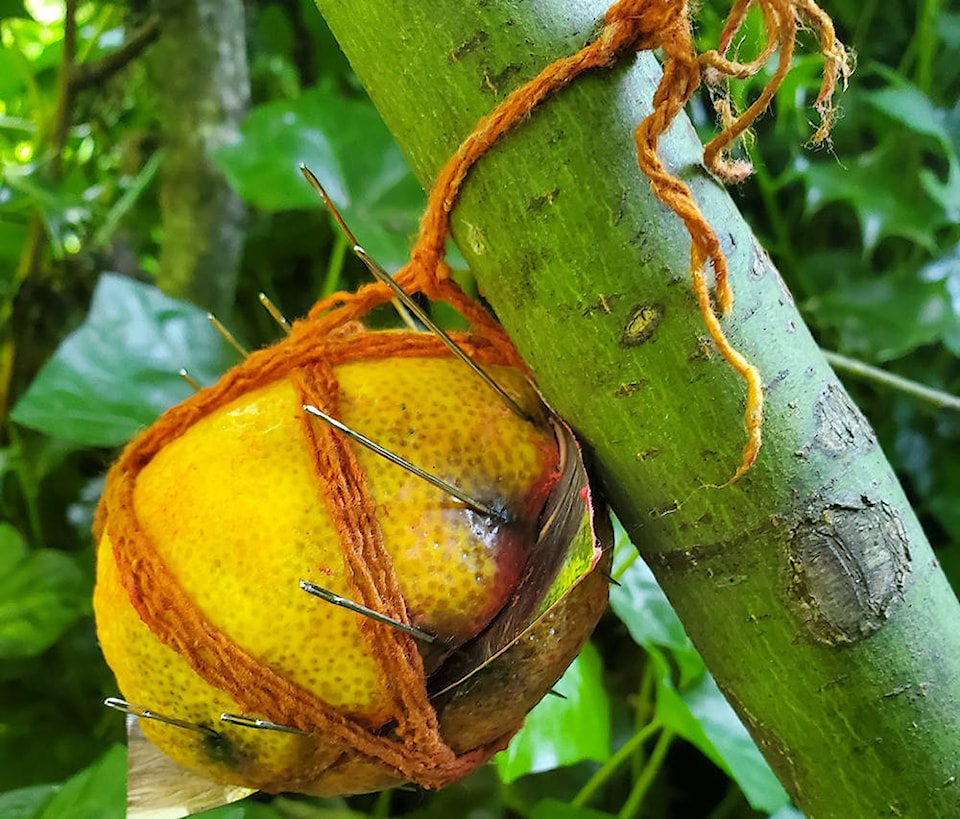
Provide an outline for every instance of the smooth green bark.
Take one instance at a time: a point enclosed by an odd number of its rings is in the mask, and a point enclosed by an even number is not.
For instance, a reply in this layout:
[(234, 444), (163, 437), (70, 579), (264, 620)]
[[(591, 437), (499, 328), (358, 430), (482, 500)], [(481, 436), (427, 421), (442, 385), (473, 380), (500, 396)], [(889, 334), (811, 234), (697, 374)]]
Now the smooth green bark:
[[(689, 182), (728, 254), (737, 306), (725, 325), (732, 340), (763, 370), (767, 400), (764, 447), (756, 466), (734, 487), (718, 489), (740, 463), (744, 386), (710, 346), (686, 277), (690, 242), (678, 219), (655, 199), (636, 165), (632, 130), (647, 112), (660, 72), (654, 59), (646, 53), (611, 70), (585, 76), (534, 112), (472, 171), (453, 216), (455, 236), (494, 309), (533, 371), (546, 398), (572, 425), (593, 455), (602, 488), (660, 581), (712, 672), (800, 808), (813, 817), (950, 816), (960, 808), (960, 609), (872, 433), (814, 344), (786, 289), (727, 194), (700, 165), (700, 147), (688, 122), (678, 122), (663, 141), (661, 154), (668, 167)], [(600, 2), (547, 2), (319, 0), (317, 4), (425, 186), (481, 116), (555, 57), (574, 52), (590, 36), (606, 6)], [(649, 338), (632, 337), (628, 327), (639, 310), (660, 318)]]

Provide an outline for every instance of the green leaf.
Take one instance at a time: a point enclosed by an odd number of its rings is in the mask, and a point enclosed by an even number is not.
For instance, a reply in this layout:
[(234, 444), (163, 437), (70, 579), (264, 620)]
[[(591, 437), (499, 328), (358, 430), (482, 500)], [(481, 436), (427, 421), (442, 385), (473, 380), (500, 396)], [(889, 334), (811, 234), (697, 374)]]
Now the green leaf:
[(503, 788), (492, 766), (487, 765), (480, 768), (459, 782), (430, 795), (417, 809), (404, 815), (405, 819), (450, 819), (450, 817), (476, 817), (480, 819), (499, 819), (507, 814), (501, 807), (501, 795)]
[(894, 273), (868, 281), (851, 283), (810, 300), (805, 306), (815, 312), (822, 327), (829, 326), (836, 328), (840, 337), (840, 347), (844, 352), (878, 361), (896, 359), (924, 344), (960, 337), (960, 316), (952, 310), (945, 280), (920, 281), (917, 276)]
[(26, 546), (18, 530), (10, 524), (5, 522), (0, 522), (0, 578), (7, 576), (26, 555)]
[(30, 16), (25, 7), (23, 0), (0, 0), (0, 20), (9, 17), (14, 17), (29, 18)]
[(115, 745), (96, 762), (67, 781), (40, 813), (36, 814), (37, 819), (112, 819), (123, 819), (126, 813), (126, 751), (122, 745)]
[(794, 807), (791, 805), (786, 805), (770, 815), (769, 819), (805, 819), (804, 815)]
[(6, 819), (33, 819), (39, 815), (54, 796), (58, 786), (53, 784), (35, 785), (13, 790), (0, 794), (0, 815)]
[(27, 230), (24, 224), (8, 221), (0, 221), (0, 259), (5, 260), (4, 269), (0, 274), (0, 298), (6, 299), (11, 298), (15, 295), (18, 288), (15, 263), (22, 248), (27, 235)]
[(0, 795), (0, 816), (6, 819), (121, 819), (126, 813), (125, 783), (126, 779), (126, 753), (122, 745), (115, 745), (98, 760), (62, 784), (44, 784), (15, 789)]
[(907, 167), (905, 158), (908, 154), (896, 139), (890, 139), (878, 148), (859, 155), (842, 165), (836, 161), (811, 163), (801, 157), (796, 162), (796, 168), (806, 187), (806, 211), (811, 215), (832, 202), (844, 202), (853, 209), (860, 223), (862, 244), (865, 250), (871, 250), (885, 237), (903, 237), (932, 252), (937, 250), (937, 230), (947, 222), (948, 218), (940, 204), (931, 198)]
[[(203, 811), (196, 815), (210, 819), (246, 819), (249, 815), (244, 805), (226, 805), (206, 811)], [(276, 812), (269, 812), (267, 816), (277, 816)]]
[(279, 55), (291, 61), (294, 60), (295, 35), (289, 16), (282, 6), (278, 4), (269, 4), (260, 9), (257, 15), (254, 35), (256, 48), (258, 53), (273, 56)]
[[(50, 548), (25, 554), (6, 571), (0, 573), (0, 658), (7, 659), (33, 656), (47, 649), (81, 616), (89, 611), (90, 583), (71, 555)], [(7, 531), (3, 545), (2, 562), (9, 563), (18, 547)]]
[(919, 169), (919, 177), (923, 188), (935, 202), (940, 205), (949, 220), (954, 221), (960, 218), (960, 162), (957, 155), (960, 145), (957, 130), (958, 112), (937, 108), (926, 95), (913, 85), (905, 84), (897, 87), (886, 88), (867, 93), (867, 100), (874, 107), (914, 134), (934, 140), (939, 146), (946, 169), (946, 178), (942, 181), (934, 170), (928, 167)]
[(534, 807), (530, 815), (530, 819), (613, 819), (613, 815), (607, 813), (584, 807), (575, 806), (558, 800), (548, 798), (540, 800)]
[(265, 210), (322, 209), (322, 204), (299, 172), (300, 162), (311, 168), (339, 208), (360, 243), (389, 270), (405, 264), (426, 198), (376, 111), (368, 102), (348, 99), (323, 87), (304, 92), (296, 100), (269, 102), (253, 110), (242, 127), (240, 141), (217, 151), (213, 158), (240, 196), (250, 203)]
[(659, 651), (654, 650), (651, 655), (660, 672), (658, 680), (656, 718), (661, 724), (693, 744), (738, 784), (753, 809), (774, 812), (789, 802), (789, 798), (739, 719), (717, 687), (712, 677), (706, 672), (678, 692), (672, 681), (669, 663)]
[[(953, 548), (939, 548), (936, 554), (952, 579), (960, 580), (960, 505), (955, 501), (960, 495), (960, 462), (955, 455), (960, 439), (960, 417), (955, 413), (942, 411), (934, 415), (927, 409), (902, 399), (894, 401), (892, 416), (894, 452), (903, 472), (910, 477), (912, 488), (924, 503), (927, 511), (954, 541)], [(940, 545), (947, 547), (948, 543), (942, 540)]]
[(528, 714), (523, 727), (506, 750), (494, 757), (497, 770), (503, 782), (509, 783), (528, 774), (551, 770), (586, 760), (605, 761), (610, 755), (610, 703), (603, 681), (602, 661), (596, 649), (588, 643), (554, 687), (564, 698), (548, 695)]
[(352, 810), (348, 807), (345, 799), (341, 797), (321, 800), (317, 798), (293, 798), (280, 796), (273, 799), (267, 804), (248, 799), (234, 805), (215, 809), (198, 815), (205, 817), (225, 819), (232, 815), (225, 812), (230, 809), (243, 811), (239, 814), (240, 819), (366, 819), (368, 814)]
[(192, 390), (176, 373), (184, 367), (202, 384), (215, 381), (235, 356), (208, 322), (205, 313), (195, 306), (168, 297), (155, 288), (111, 273), (100, 277), (86, 321), (62, 343), (10, 414), (14, 421), (50, 435), (93, 446), (113, 446), (123, 443), (141, 428), (151, 423), (162, 411), (188, 396)]
[(704, 671), (703, 662), (686, 633), (679, 619), (651, 571), (626, 536), (619, 522), (615, 520), (616, 534), (613, 574), (619, 585), (612, 585), (610, 591), (610, 607), (627, 628), (636, 643), (648, 650), (654, 647), (662, 647), (670, 650), (684, 680), (699, 677)]
[(943, 282), (949, 306), (950, 318), (945, 324), (942, 339), (947, 348), (956, 356), (960, 357), (960, 241), (941, 255), (924, 266), (920, 271), (920, 278), (925, 282)]
[(614, 557), (613, 576), (620, 585), (612, 585), (610, 591), (610, 606), (619, 619), (624, 623), (636, 643), (642, 647), (659, 646), (676, 651), (692, 651), (692, 645), (680, 621), (649, 568), (626, 537), (618, 537)]
[(763, 757), (750, 735), (717, 686), (711, 675), (705, 673), (698, 682), (685, 689), (682, 694), (684, 701), (723, 761), (723, 767), (738, 784), (749, 802), (756, 809), (770, 811), (777, 810), (789, 801), (789, 797)]
[(897, 87), (889, 87), (865, 93), (868, 103), (915, 134), (931, 137), (941, 143), (945, 149), (950, 149), (950, 136), (944, 125), (946, 112), (935, 107), (929, 98), (914, 85), (904, 84)]
[[(24, 86), (23, 78), (17, 62), (11, 49), (0, 42), (0, 99), (9, 100), (14, 99), (16, 95), (21, 93)], [(3, 5), (0, 5), (0, 19), (6, 16), (2, 12)]]

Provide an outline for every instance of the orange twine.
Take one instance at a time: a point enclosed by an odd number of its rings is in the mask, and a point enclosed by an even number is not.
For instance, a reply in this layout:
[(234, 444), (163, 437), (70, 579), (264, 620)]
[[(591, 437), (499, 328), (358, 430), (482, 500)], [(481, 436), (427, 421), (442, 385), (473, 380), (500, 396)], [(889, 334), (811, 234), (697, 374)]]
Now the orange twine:
[[(689, 7), (687, 0), (620, 0), (609, 7), (599, 35), (574, 55), (556, 60), (485, 115), (441, 170), (433, 186), (409, 263), (396, 274), (396, 280), (409, 292), (421, 292), (433, 300), (444, 300), (456, 307), (502, 353), (522, 365), (501, 327), (453, 282), (445, 258), (446, 239), (450, 234), (450, 215), (470, 168), (500, 139), (545, 100), (587, 70), (612, 66), (621, 55), (660, 48), (666, 57), (663, 75), (653, 99), (654, 111), (640, 123), (635, 132), (639, 167), (651, 182), (653, 193), (680, 217), (692, 239), (689, 275), (708, 333), (721, 355), (746, 383), (745, 425), (748, 434), (740, 465), (728, 484), (733, 483), (751, 467), (760, 449), (763, 405), (762, 378), (757, 368), (728, 341), (715, 310), (704, 268), (708, 260), (713, 269), (715, 298), (722, 314), (730, 314), (733, 304), (726, 259), (714, 230), (693, 199), (689, 187), (666, 170), (656, 153), (659, 140), (700, 84), (702, 73), (712, 86), (727, 78), (741, 79), (756, 74), (779, 47), (778, 67), (754, 103), (738, 117), (733, 116), (726, 98), (717, 103), (724, 129), (704, 147), (704, 163), (725, 182), (742, 181), (751, 171), (750, 163), (729, 161), (724, 152), (744, 133), (769, 104), (790, 67), (798, 25), (805, 20), (817, 30), (825, 64), (820, 92), (815, 104), (822, 121), (812, 140), (816, 145), (827, 139), (833, 116), (831, 100), (838, 79), (845, 81), (851, 70), (845, 50), (836, 38), (831, 19), (811, 0), (735, 0), (720, 38), (719, 49), (697, 55), (693, 45)], [(359, 317), (391, 296), (387, 286), (374, 283), (353, 294), (339, 292), (315, 305), (310, 315), (315, 318), (337, 306), (325, 319), (334, 325)], [(739, 63), (725, 57), (754, 2), (763, 10), (767, 40), (761, 54), (750, 63)]]

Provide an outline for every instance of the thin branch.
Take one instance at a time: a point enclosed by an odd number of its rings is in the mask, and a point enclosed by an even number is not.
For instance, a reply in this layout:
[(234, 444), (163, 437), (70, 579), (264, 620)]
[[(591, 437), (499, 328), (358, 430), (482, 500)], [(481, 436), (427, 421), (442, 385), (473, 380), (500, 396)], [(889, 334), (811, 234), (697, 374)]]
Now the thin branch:
[(596, 772), (590, 779), (571, 800), (570, 804), (575, 807), (583, 807), (625, 762), (630, 759), (631, 755), (639, 748), (652, 736), (661, 730), (662, 726), (657, 721), (652, 721), (639, 730), (618, 749)]
[(661, 768), (667, 753), (675, 737), (673, 732), (665, 729), (661, 734), (651, 753), (646, 765), (640, 776), (636, 781), (630, 794), (618, 813), (618, 819), (631, 819), (639, 814), (645, 797)]
[(50, 134), (50, 149), (52, 156), (47, 170), (52, 179), (58, 179), (62, 169), (62, 153), (65, 146), (71, 122), (73, 97), (71, 80), (75, 67), (77, 40), (76, 15), (78, 0), (67, 0), (65, 5), (64, 32), (62, 44), (62, 57), (58, 72), (56, 108)]
[(855, 359), (827, 350), (822, 350), (824, 358), (836, 369), (892, 389), (899, 391), (937, 407), (960, 411), (960, 398), (940, 390), (932, 388), (920, 383), (888, 372)]
[(160, 18), (154, 14), (141, 26), (118, 48), (96, 61), (77, 66), (70, 79), (71, 90), (75, 92), (99, 85), (121, 70), (129, 63), (135, 59), (151, 44), (156, 40), (160, 33)]

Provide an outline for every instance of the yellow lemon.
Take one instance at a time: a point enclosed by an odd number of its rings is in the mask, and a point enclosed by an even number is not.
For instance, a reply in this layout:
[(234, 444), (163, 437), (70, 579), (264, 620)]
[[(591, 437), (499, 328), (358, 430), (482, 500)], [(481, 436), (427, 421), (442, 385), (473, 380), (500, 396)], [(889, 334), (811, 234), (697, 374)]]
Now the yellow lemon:
[[(518, 416), (462, 363), (436, 351), (428, 355), (296, 363), (267, 377), (276, 353), (255, 354), (214, 397), (200, 393), (134, 441), (111, 473), (98, 516), (99, 548), (95, 609), (100, 643), (126, 700), (187, 725), (143, 720), (145, 735), (170, 758), (214, 780), (272, 791), (289, 790), (323, 794), (368, 791), (410, 780), (439, 787), (488, 758), (517, 729), (527, 708), (552, 685), (599, 617), (596, 592), (582, 627), (567, 625), (561, 648), (507, 721), (490, 717), (490, 695), (485, 693), (484, 726), (469, 717), (476, 706), (465, 692), (491, 686), (477, 675), (530, 624), (509, 622), (523, 588), (542, 597), (560, 570), (537, 571), (545, 507), (564, 470), (558, 440), (536, 394), (519, 370), (488, 365), (489, 373), (529, 411), (531, 420)], [(495, 514), (487, 514), (358, 444), (303, 411), (310, 403), (323, 404), (344, 424), (467, 495)], [(303, 592), (301, 580), (432, 636), (432, 642)], [(442, 693), (429, 690), (449, 659), (475, 656)], [(256, 730), (220, 719), (224, 713), (265, 720), (276, 730)], [(449, 704), (451, 729), (442, 735), (438, 712)], [(499, 629), (500, 636), (487, 646), (485, 634)]]

